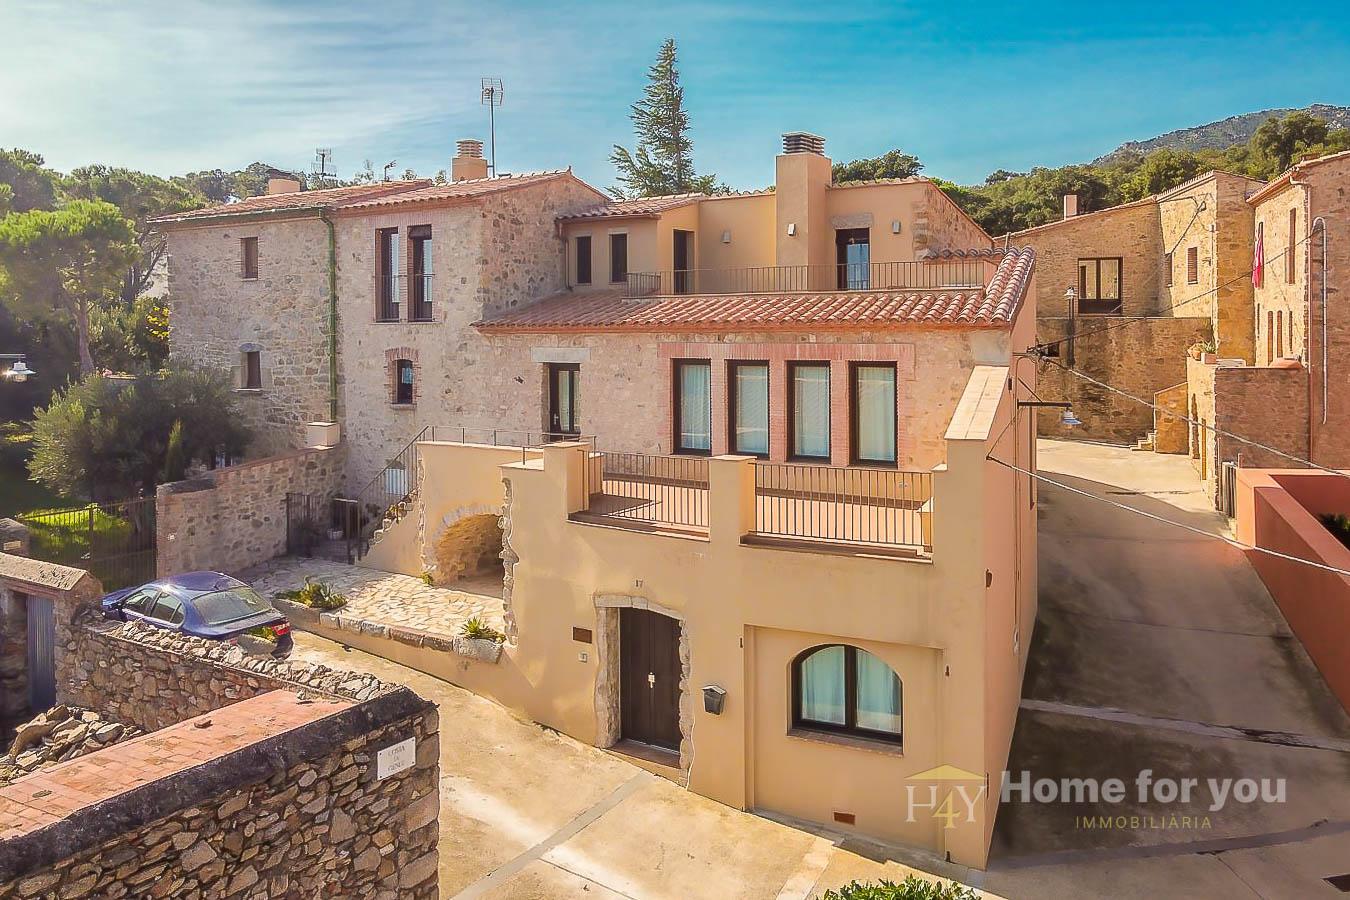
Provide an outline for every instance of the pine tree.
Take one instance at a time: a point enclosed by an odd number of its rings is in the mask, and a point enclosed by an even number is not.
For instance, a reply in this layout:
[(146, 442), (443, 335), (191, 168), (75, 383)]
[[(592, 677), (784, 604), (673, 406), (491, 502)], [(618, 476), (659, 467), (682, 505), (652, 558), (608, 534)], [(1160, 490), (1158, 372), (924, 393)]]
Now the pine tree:
[(718, 190), (715, 175), (695, 175), (692, 157), (692, 143), (688, 136), (689, 119), (683, 104), (683, 89), (679, 82), (674, 38), (668, 38), (662, 45), (654, 65), (649, 69), (648, 82), (641, 99), (633, 104), (630, 115), (638, 142), (634, 153), (616, 144), (611, 159), (616, 167), (619, 184), (611, 190), (619, 198), (646, 197), (689, 192), (714, 192)]

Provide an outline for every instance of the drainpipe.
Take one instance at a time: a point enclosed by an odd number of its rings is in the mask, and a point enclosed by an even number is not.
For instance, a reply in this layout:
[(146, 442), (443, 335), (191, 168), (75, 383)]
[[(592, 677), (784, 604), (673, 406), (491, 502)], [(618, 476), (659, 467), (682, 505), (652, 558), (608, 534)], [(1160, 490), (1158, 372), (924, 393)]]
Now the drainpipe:
[[(1320, 229), (1322, 249), (1321, 293), (1322, 367), (1322, 424), (1327, 424), (1328, 385), (1329, 381), (1328, 368), (1328, 308), (1327, 287), (1328, 239), (1325, 219), (1320, 216), (1313, 220), (1309, 230), (1309, 257), (1311, 257), (1311, 235)], [(1311, 308), (1311, 285), (1309, 285), (1309, 305)], [(1311, 279), (1312, 266), (1308, 265), (1308, 272)]]
[(329, 421), (336, 423), (338, 418), (337, 328), (338, 314), (337, 279), (336, 274), (336, 239), (335, 226), (327, 209), (320, 209), (320, 218), (327, 227), (329, 296), (328, 328), (329, 398)]

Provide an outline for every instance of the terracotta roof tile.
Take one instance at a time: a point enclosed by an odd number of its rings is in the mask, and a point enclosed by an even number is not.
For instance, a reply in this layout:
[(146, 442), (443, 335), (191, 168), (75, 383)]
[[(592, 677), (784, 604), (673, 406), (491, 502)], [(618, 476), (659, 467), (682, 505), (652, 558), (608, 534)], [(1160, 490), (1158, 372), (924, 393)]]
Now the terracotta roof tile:
[(704, 199), (708, 196), (702, 193), (684, 193), (680, 194), (624, 200), (614, 200), (568, 215), (559, 217), (559, 221), (570, 221), (591, 219), (625, 217), (651, 216)]
[(922, 289), (875, 291), (714, 295), (686, 295), (627, 300), (620, 289), (581, 293), (561, 292), (528, 307), (475, 323), (487, 332), (620, 331), (650, 332), (796, 329), (966, 327), (1008, 327), (1025, 297), (1034, 270), (1035, 256), (1030, 248), (1006, 252), (988, 284), (984, 288), (937, 291)]
[(359, 200), (343, 204), (341, 208), (343, 212), (412, 204), (448, 202), (484, 196), (571, 175), (569, 169), (542, 172), (468, 180), (445, 184), (434, 184), (392, 195)]
[(427, 179), (383, 182), (335, 188), (250, 197), (231, 203), (215, 205), (156, 218), (152, 221), (158, 224), (167, 224), (229, 217), (257, 213), (278, 212), (340, 206), (355, 201), (423, 188), (433, 183)]

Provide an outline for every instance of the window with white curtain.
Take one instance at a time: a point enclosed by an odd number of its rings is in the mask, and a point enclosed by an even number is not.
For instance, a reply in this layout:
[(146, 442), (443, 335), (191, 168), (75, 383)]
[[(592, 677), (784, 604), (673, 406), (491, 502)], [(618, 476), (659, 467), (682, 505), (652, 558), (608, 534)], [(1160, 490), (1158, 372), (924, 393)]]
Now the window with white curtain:
[(899, 743), (902, 733), (902, 681), (887, 663), (867, 651), (849, 645), (829, 645), (810, 649), (797, 657), (793, 665), (793, 726), (800, 729), (853, 734), (859, 736)]
[(791, 429), (791, 455), (795, 458), (829, 459), (830, 452), (830, 372), (828, 363), (803, 363), (789, 363), (789, 386), (791, 409), (789, 414)]
[(733, 453), (767, 456), (769, 449), (769, 367), (767, 363), (757, 362), (735, 362), (730, 364), (730, 377), (731, 447)]
[(896, 370), (894, 364), (854, 364), (852, 371), (852, 433), (854, 462), (892, 464), (896, 462)]
[(687, 453), (711, 453), (711, 365), (709, 361), (676, 361), (675, 368), (676, 451)]

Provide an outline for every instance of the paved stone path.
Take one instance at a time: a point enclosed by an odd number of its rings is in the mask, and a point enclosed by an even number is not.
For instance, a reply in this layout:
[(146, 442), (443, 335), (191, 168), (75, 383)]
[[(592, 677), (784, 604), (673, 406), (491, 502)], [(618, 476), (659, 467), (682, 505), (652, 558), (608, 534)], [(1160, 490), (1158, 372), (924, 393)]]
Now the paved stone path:
[(326, 584), (348, 597), (348, 605), (339, 611), (340, 615), (388, 626), (401, 626), (446, 636), (459, 636), (464, 622), (475, 616), (500, 631), (504, 629), (500, 578), (483, 577), (462, 581), (460, 589), (428, 586), (420, 578), (375, 570), (319, 558), (282, 557), (237, 573), (267, 599), (272, 599), (277, 592), (302, 587), (307, 576)]

